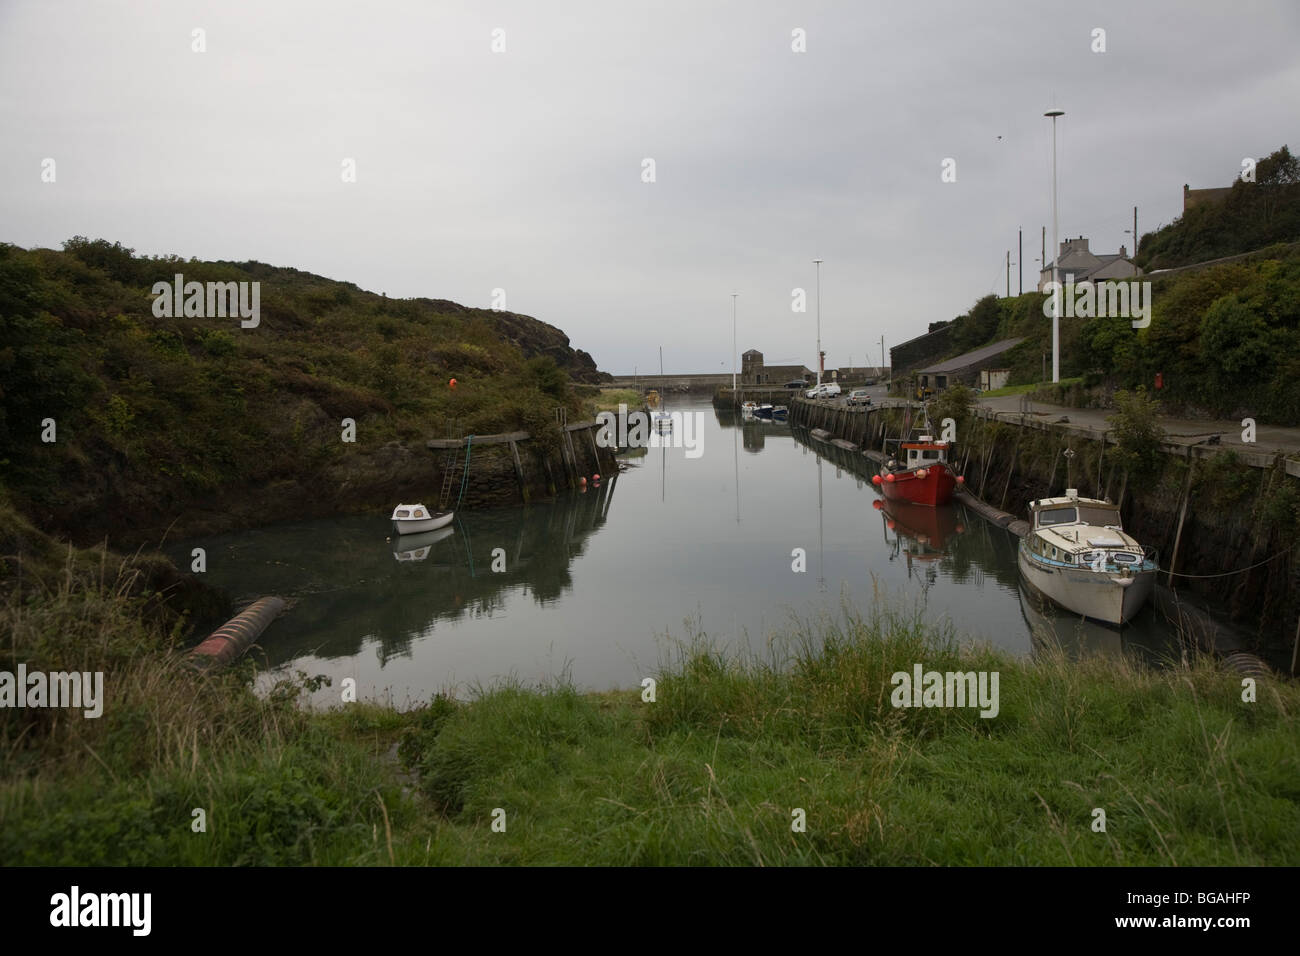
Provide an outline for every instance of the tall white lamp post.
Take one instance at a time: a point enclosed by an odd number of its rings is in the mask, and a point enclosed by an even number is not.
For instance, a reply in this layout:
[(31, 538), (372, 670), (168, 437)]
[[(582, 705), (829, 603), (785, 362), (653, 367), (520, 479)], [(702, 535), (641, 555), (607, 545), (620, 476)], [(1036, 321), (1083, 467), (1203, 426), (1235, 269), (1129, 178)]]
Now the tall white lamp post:
[(1059, 281), (1058, 209), (1057, 202), (1057, 152), (1056, 119), (1065, 113), (1060, 110), (1050, 110), (1043, 115), (1052, 119), (1053, 152), (1052, 179), (1053, 201), (1053, 284), (1054, 294), (1052, 337), (1052, 380), (1055, 384), (1060, 381), (1059, 361), (1059, 320), (1062, 302)]
[(821, 384), (822, 368), (822, 352), (820, 346), (820, 265), (824, 260), (819, 258), (813, 260), (817, 268), (816, 292), (817, 300), (816, 306), (817, 326), (817, 350), (815, 359), (817, 367), (817, 376), (816, 383), (819, 388)]

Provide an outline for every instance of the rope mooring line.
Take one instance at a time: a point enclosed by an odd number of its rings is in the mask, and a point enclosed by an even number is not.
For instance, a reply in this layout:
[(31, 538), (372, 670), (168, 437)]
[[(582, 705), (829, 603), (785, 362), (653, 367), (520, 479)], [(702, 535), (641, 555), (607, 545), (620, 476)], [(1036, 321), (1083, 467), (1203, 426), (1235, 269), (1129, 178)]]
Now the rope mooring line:
[(1199, 575), (1193, 574), (1187, 574), (1179, 572), (1162, 572), (1160, 573), (1171, 574), (1175, 577), (1194, 578), (1201, 579), (1229, 576), (1246, 572), (1261, 566), (1289, 553), (1291, 549), (1289, 548), (1279, 552), (1272, 556), (1245, 568), (1214, 574)]

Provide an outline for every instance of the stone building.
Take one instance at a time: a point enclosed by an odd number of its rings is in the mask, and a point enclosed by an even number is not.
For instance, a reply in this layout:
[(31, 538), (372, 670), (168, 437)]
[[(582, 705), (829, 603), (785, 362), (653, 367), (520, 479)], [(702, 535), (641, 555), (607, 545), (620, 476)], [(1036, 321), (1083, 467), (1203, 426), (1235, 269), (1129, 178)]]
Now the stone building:
[(741, 355), (740, 383), (746, 385), (780, 387), (793, 380), (808, 381), (815, 378), (815, 374), (804, 365), (777, 365), (769, 366), (765, 364), (763, 354), (756, 350), (748, 350)]

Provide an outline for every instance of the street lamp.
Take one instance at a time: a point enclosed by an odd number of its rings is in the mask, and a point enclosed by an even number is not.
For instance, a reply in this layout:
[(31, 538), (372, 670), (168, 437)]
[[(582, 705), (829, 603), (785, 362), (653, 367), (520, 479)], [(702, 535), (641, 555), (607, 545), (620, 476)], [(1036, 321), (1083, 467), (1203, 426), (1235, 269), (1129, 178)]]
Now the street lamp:
[(1059, 320), (1061, 308), (1061, 293), (1059, 282), (1058, 208), (1057, 203), (1057, 152), (1056, 119), (1065, 113), (1060, 110), (1050, 110), (1043, 115), (1052, 119), (1053, 152), (1052, 179), (1053, 201), (1053, 281), (1054, 297), (1052, 339), (1052, 361), (1053, 383), (1059, 382)]
[(817, 350), (816, 354), (817, 374), (816, 384), (819, 388), (821, 384), (822, 366), (822, 354), (820, 346), (820, 265), (824, 260), (819, 258), (813, 260), (817, 268), (816, 292), (817, 300), (816, 304), (817, 326)]
[(737, 352), (736, 323), (736, 300), (739, 293), (732, 293), (733, 303), (733, 386), (732, 391), (733, 401), (738, 401), (736, 390), (737, 385), (736, 378)]

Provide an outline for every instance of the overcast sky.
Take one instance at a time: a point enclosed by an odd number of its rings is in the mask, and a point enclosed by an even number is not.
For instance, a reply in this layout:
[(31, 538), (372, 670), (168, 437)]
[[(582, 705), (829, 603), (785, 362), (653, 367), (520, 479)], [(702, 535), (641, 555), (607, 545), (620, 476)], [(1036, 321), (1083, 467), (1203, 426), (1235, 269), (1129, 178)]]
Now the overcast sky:
[[(1012, 293), (1018, 291), (1017, 230), (1024, 229), (1024, 287), (1035, 286), (1041, 226), (1051, 230), (1051, 122), (1041, 114), (1059, 107), (1060, 237), (1087, 235), (1095, 252), (1130, 247), (1133, 205), (1144, 232), (1181, 214), (1182, 188), (1228, 185), (1244, 158), (1300, 143), (1300, 4), (1296, 0), (1213, 2), (624, 2), (149, 2), (0, 0), (0, 241), (55, 248), (76, 233), (119, 241), (141, 253), (261, 261), (308, 270), (393, 296), (431, 296), (488, 308), (494, 288), (505, 289), (507, 308), (557, 325), (612, 373), (656, 370), (660, 345), (668, 371), (732, 370), (731, 292), (738, 292), (739, 349), (760, 348), (770, 363), (815, 363), (815, 257), (822, 265), (821, 326), (828, 367), (879, 360), (881, 335), (887, 348), (1005, 288), (1005, 255), (1010, 249)], [(791, 290), (807, 289), (808, 312), (792, 313)], [(956, 159), (956, 183), (941, 182), (943, 159)], [(1094, 28), (1105, 29), (1106, 53), (1092, 52)], [(56, 182), (41, 182), (44, 159), (55, 159)], [(344, 159), (356, 160), (356, 182), (343, 182)], [(806, 31), (806, 53), (792, 51), (794, 30)], [(655, 183), (643, 182), (643, 159), (654, 159)], [(203, 29), (206, 52), (193, 52), (195, 28)]]

